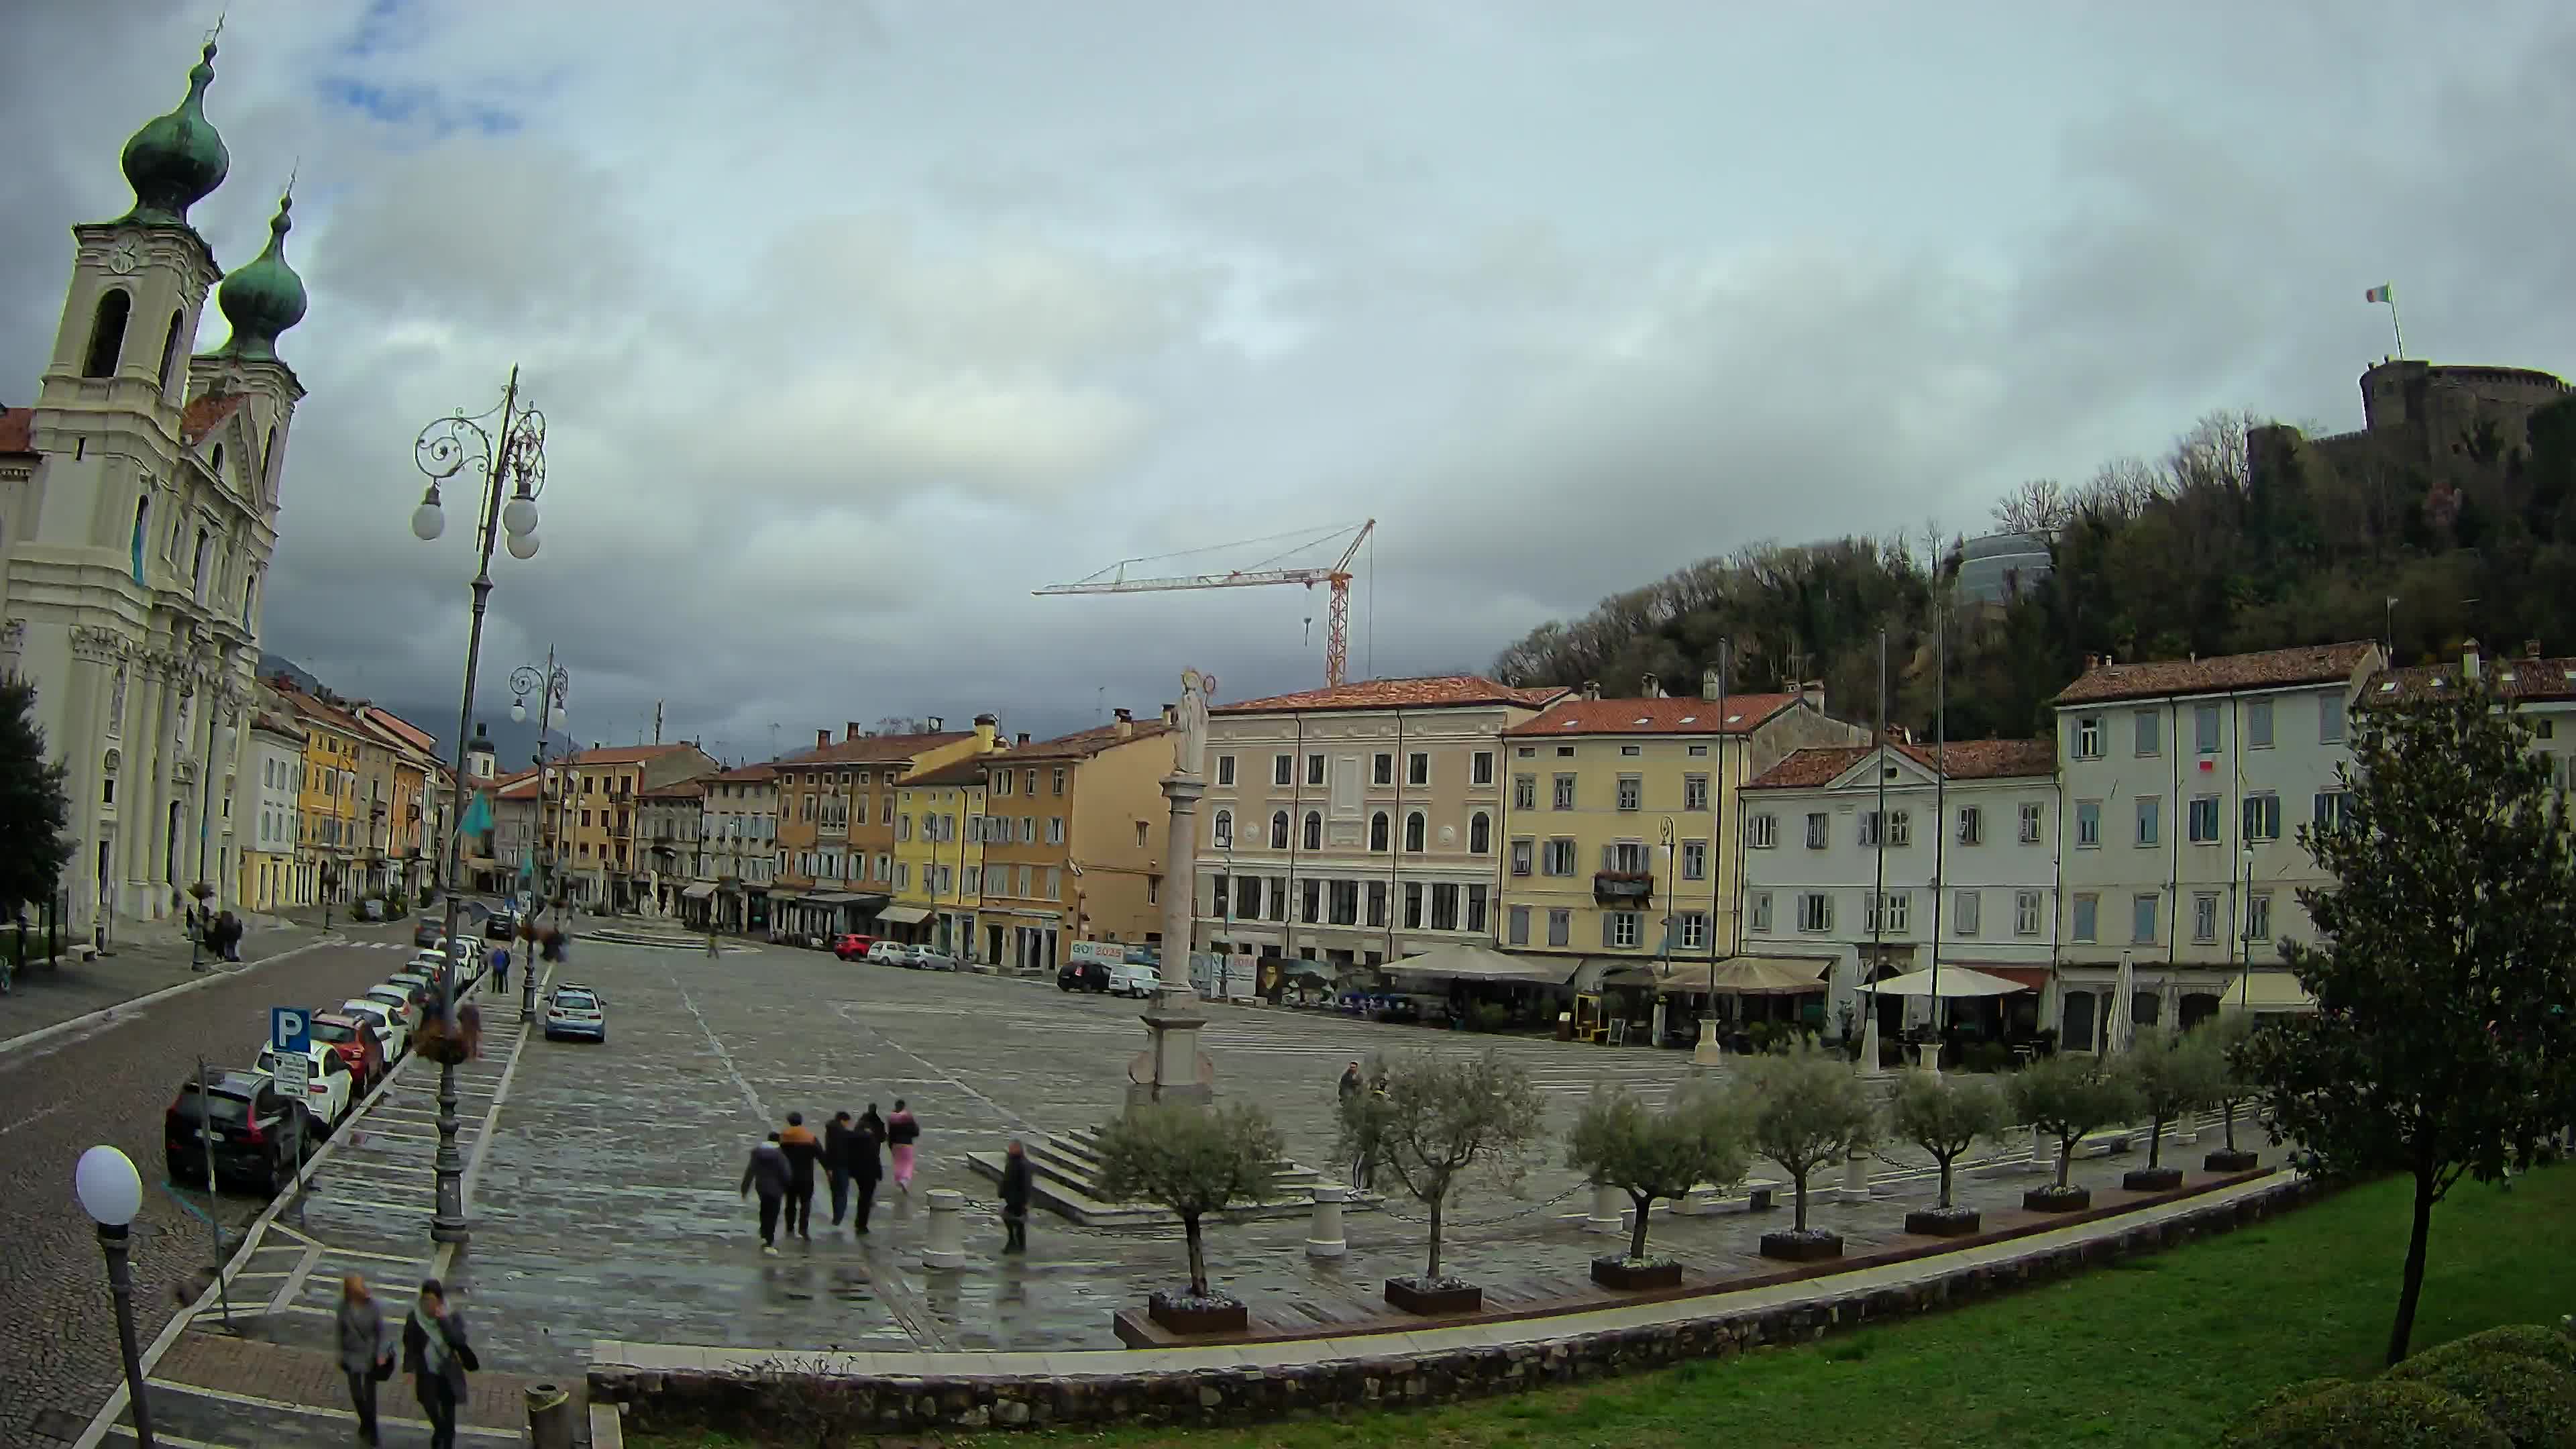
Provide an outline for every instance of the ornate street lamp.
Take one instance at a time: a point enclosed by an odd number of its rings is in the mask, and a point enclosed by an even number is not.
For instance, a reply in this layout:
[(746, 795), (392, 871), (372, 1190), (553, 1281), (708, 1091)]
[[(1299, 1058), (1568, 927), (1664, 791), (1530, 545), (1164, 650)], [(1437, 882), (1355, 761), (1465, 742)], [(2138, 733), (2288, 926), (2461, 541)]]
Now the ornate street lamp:
[[(478, 568), (471, 582), (471, 616), (454, 760), (455, 792), (446, 847), (446, 880), (457, 879), (468, 778), (467, 759), (482, 632), (492, 586), (490, 569), (493, 547), (505, 532), (507, 549), (514, 559), (532, 559), (538, 548), (536, 500), (543, 490), (545, 421), (541, 412), (517, 403), (518, 370), (513, 368), (499, 409), (471, 416), (461, 412), (426, 425), (415, 439), (415, 465), (431, 480), (410, 522), (414, 535), (425, 542), (437, 540), (445, 530), (440, 486), (450, 479), (480, 469), (484, 489), (477, 528)], [(459, 1125), (455, 1068), (465, 1040), (456, 1027), (456, 987), (464, 968), (460, 934), (462, 897), (452, 888), (447, 892), (445, 919), (446, 958), (440, 981), (440, 1012), (448, 1027), (442, 1045), (432, 1240), (463, 1245), (470, 1237), (462, 1202), (463, 1159), (456, 1139)]]
[(129, 1230), (142, 1204), (142, 1187), (137, 1169), (126, 1155), (113, 1146), (96, 1146), (84, 1152), (75, 1166), (75, 1194), (84, 1211), (93, 1219), (108, 1270), (133, 1422), (133, 1431), (140, 1449), (149, 1449), (156, 1443), (151, 1429), (145, 1376), (137, 1344), (129, 1266)]

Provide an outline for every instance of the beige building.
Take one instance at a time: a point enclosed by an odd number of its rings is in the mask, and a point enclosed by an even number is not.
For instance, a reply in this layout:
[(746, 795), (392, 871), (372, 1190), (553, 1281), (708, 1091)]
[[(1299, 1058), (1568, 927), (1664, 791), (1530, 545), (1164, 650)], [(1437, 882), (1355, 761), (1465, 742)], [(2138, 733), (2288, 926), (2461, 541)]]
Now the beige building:
[(1566, 692), (1558, 687), (1514, 688), (1473, 674), (1369, 681), (1218, 706), (1211, 709), (1195, 901), (1198, 938), (1231, 953), (1376, 965), (1444, 944), (1495, 939), (1502, 872), (1504, 789), (1501, 732), (1527, 720)]
[(1024, 739), (1011, 750), (988, 757), (981, 829), (980, 959), (1019, 970), (1052, 974), (1065, 962), (1073, 941), (1159, 942), (1168, 810), (1159, 782), (1173, 770), (1173, 742), (1167, 722), (1138, 722), (1123, 708), (1111, 724), (1032, 744)]

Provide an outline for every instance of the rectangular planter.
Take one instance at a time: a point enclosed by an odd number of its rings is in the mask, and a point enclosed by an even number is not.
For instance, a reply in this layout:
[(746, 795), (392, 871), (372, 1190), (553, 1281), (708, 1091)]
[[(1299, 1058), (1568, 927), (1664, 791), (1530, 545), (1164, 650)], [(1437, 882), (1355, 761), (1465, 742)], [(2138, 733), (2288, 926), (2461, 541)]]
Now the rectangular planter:
[(1246, 1304), (1235, 1302), (1203, 1306), (1177, 1307), (1149, 1302), (1148, 1314), (1155, 1323), (1174, 1334), (1193, 1335), (1241, 1333), (1248, 1329), (1248, 1310)]
[(1682, 1265), (1677, 1261), (1633, 1265), (1620, 1258), (1596, 1257), (1591, 1261), (1590, 1274), (1593, 1283), (1618, 1291), (1638, 1291), (1679, 1287), (1682, 1276)]
[(1387, 1279), (1383, 1286), (1384, 1301), (1403, 1311), (1419, 1315), (1437, 1315), (1478, 1312), (1482, 1304), (1482, 1288), (1471, 1285), (1448, 1288), (1421, 1289), (1405, 1279)]

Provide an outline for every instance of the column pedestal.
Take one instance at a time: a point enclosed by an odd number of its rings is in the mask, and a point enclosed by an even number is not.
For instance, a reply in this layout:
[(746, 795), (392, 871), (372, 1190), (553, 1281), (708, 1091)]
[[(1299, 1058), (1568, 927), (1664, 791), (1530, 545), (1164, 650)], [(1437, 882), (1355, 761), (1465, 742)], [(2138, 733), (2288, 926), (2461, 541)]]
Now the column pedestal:
[(1873, 1194), (1869, 1174), (1871, 1158), (1864, 1154), (1856, 1154), (1846, 1160), (1840, 1201), (1849, 1202), (1864, 1202), (1870, 1200)]
[(1305, 1249), (1308, 1256), (1319, 1258), (1341, 1257), (1348, 1251), (1343, 1226), (1343, 1205), (1351, 1190), (1344, 1187), (1320, 1184), (1313, 1189), (1313, 1207)]
[(1860, 1058), (1857, 1069), (1865, 1076), (1881, 1076), (1880, 1037), (1877, 1015), (1871, 1004), (1866, 1004)]
[(1592, 1205), (1583, 1225), (1585, 1231), (1602, 1234), (1619, 1234), (1627, 1231), (1623, 1216), (1630, 1206), (1628, 1195), (1622, 1189), (1608, 1186), (1595, 1186)]
[(1720, 1021), (1714, 1016), (1699, 1017), (1699, 1035), (1694, 1045), (1693, 1060), (1695, 1065), (1713, 1067), (1722, 1063), (1724, 1056), (1722, 1044), (1719, 1039)]

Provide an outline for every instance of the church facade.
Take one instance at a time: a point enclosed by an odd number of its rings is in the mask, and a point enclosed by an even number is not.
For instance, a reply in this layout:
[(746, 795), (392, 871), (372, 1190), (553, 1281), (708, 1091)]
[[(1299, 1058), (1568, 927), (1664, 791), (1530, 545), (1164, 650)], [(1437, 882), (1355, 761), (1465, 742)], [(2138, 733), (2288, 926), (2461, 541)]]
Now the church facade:
[[(121, 163), (136, 204), (120, 219), (73, 227), (76, 249), (57, 336), (32, 407), (0, 413), (0, 667), (32, 680), (48, 749), (68, 767), (69, 830), (79, 847), (56, 890), (71, 931), (103, 938), (178, 914), (202, 882), (215, 909), (244, 905), (243, 847), (256, 839), (256, 790), (249, 776), (263, 587), (277, 538), (280, 486), (294, 411), (305, 391), (275, 345), (305, 314), (305, 288), (284, 257), (291, 202), (281, 199), (264, 252), (227, 276), (186, 213), (224, 181), (230, 159), (204, 108), (217, 48), (208, 43), (178, 109), (147, 123), (125, 144)], [(226, 316), (231, 336), (219, 349), (192, 356), (203, 309), (212, 299)]]

